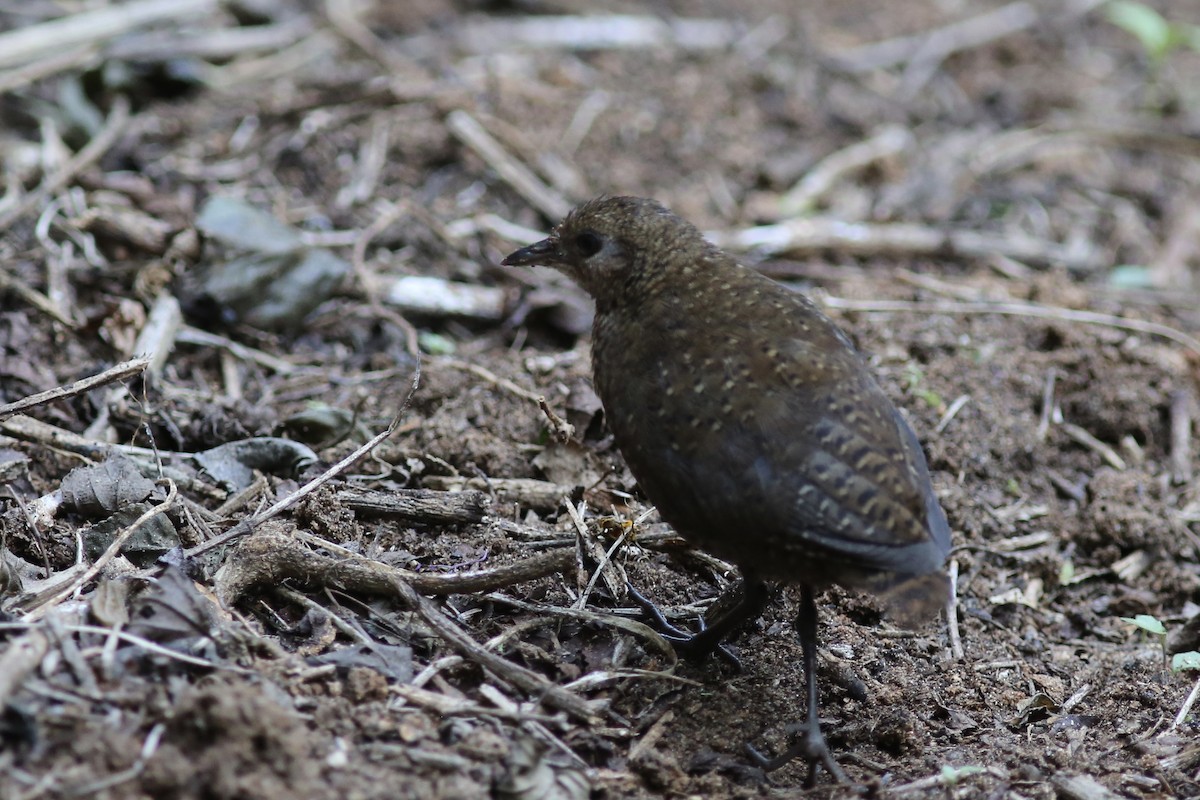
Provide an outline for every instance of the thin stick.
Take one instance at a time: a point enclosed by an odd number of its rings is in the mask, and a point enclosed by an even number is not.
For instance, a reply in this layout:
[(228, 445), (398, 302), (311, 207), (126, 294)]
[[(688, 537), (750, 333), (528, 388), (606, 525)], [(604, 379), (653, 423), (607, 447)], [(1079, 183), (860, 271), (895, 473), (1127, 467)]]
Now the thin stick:
[(1188, 715), (1200, 694), (1200, 680), (1198, 680), (1186, 699), (1168, 730), (1172, 730), (1181, 725)]
[(178, 22), (184, 18), (216, 11), (220, 3), (216, 0), (135, 0), (131, 2), (105, 6), (94, 10), (69, 15), (38, 24), (22, 27), (0, 34), (0, 65), (24, 63), (41, 56), (60, 52), (69, 47), (81, 44), (100, 43), (139, 27), (166, 20)]
[(1047, 372), (1043, 388), (1041, 410), (1039, 421), (1036, 431), (1036, 437), (1039, 442), (1044, 440), (1054, 419), (1054, 407), (1055, 387), (1057, 376), (1057, 370), (1052, 366)]
[(537, 403), (544, 399), (543, 395), (523, 388), (510, 380), (501, 377), (479, 365), (448, 358), (436, 360), (435, 365), (449, 367), (471, 373), (496, 386), (510, 392), (518, 397)]
[(1191, 460), (1192, 397), (1189, 391), (1181, 388), (1172, 395), (1170, 409), (1170, 422), (1171, 442), (1169, 460), (1173, 482), (1177, 484), (1186, 484), (1191, 482), (1193, 475)]
[(1106, 258), (1094, 247), (1066, 245), (1017, 234), (1008, 235), (960, 229), (946, 229), (917, 224), (848, 222), (830, 217), (803, 217), (739, 230), (707, 232), (706, 236), (716, 245), (725, 249), (754, 251), (767, 254), (790, 253), (810, 253), (832, 250), (854, 255), (874, 256), (890, 254), (991, 259), (998, 254), (1023, 262), (1046, 265), (1061, 264), (1075, 272), (1094, 272), (1107, 266)]
[(500, 142), (489, 133), (478, 120), (463, 110), (456, 110), (447, 115), (446, 125), (454, 135), (484, 160), (499, 176), (527, 201), (547, 217), (556, 221), (567, 215), (571, 207), (568, 201), (548, 186), (527, 167), (508, 153)]
[(592, 705), (583, 699), (567, 691), (533, 671), (513, 663), (486, 649), (450, 620), (437, 606), (421, 595), (407, 582), (395, 578), (393, 584), (396, 595), (445, 641), (463, 656), (479, 664), (505, 681), (550, 706), (566, 712), (577, 719), (590, 724), (596, 721), (596, 711)]
[(958, 591), (959, 563), (956, 558), (951, 560), (949, 565), (950, 595), (947, 607), (948, 630), (952, 657), (957, 661), (964, 661), (965, 655), (961, 640), (958, 615)]
[(877, 161), (900, 153), (914, 144), (914, 138), (911, 132), (901, 126), (887, 125), (870, 138), (856, 142), (827, 156), (807, 172), (805, 176), (778, 200), (778, 209), (783, 216), (791, 217), (807, 212), (848, 173), (861, 169)]
[(173, 481), (168, 480), (168, 494), (165, 500), (142, 513), (134, 522), (119, 533), (101, 556), (81, 575), (61, 590), (52, 595), (38, 607), (27, 612), (23, 617), (23, 621), (32, 621), (40, 618), (60, 602), (80, 589), (95, 577), (120, 551), (128, 539), (146, 523), (157, 515), (165, 513), (173, 507), (178, 495), (178, 489)]
[(256, 528), (301, 500), (343, 472), (393, 434), (399, 425), (400, 418), (408, 406), (419, 385), (421, 372), (419, 360), (414, 370), (413, 380), (408, 393), (386, 429), (377, 434), (361, 446), (317, 477), (294, 492), (282, 498), (268, 508), (244, 519), (224, 534), (185, 551), (185, 555), (190, 558), (253, 532)]
[[(79, 324), (67, 316), (50, 300), (48, 296), (33, 289), (15, 275), (0, 269), (0, 290), (9, 290), (35, 309), (68, 328), (76, 328)], [(0, 218), (6, 214), (0, 205)]]
[(295, 373), (301, 367), (281, 358), (257, 349), (249, 347), (222, 336), (190, 326), (184, 326), (177, 332), (176, 342), (195, 346), (221, 348), (240, 359), (264, 367), (285, 376)]
[(1179, 343), (1200, 355), (1200, 340), (1169, 326), (1120, 316), (1028, 303), (1013, 303), (933, 301), (927, 302), (874, 300), (860, 301), (827, 296), (821, 300), (826, 307), (842, 310), (873, 312), (900, 312), (944, 314), (994, 314), (1049, 319), (1108, 327), (1158, 336)]
[(1059, 427), (1069, 438), (1099, 454), (1106, 463), (1118, 470), (1125, 470), (1127, 466), (1123, 458), (1112, 448), (1081, 427), (1071, 423), (1064, 423)]
[[(123, 95), (118, 95), (113, 103), (112, 109), (104, 125), (90, 142), (52, 174), (44, 179), (40, 185), (12, 207), (0, 214), (0, 230), (6, 230), (17, 220), (33, 209), (43, 206), (51, 195), (68, 184), (73, 178), (103, 156), (122, 134), (130, 118), (130, 101)], [(5, 52), (1, 44), (0, 52)]]
[(0, 75), (0, 94), (7, 94), (32, 83), (70, 69), (81, 69), (97, 59), (98, 51), (94, 46), (86, 45), (63, 51), (58, 51), (39, 60), (30, 62), (9, 70)]
[(398, 326), (404, 334), (406, 351), (415, 358), (419, 358), (419, 343), (417, 330), (406, 318), (383, 305), (380, 299), (375, 280), (369, 275), (366, 263), (366, 252), (370, 242), (398, 219), (411, 210), (412, 204), (407, 202), (388, 203), (378, 216), (356, 236), (352, 250), (351, 261), (355, 274), (366, 297), (372, 313), (377, 316), (386, 318)]
[(916, 59), (940, 61), (957, 51), (973, 48), (1026, 29), (1038, 22), (1041, 16), (1032, 4), (1022, 0), (991, 11), (932, 30), (864, 45), (835, 53), (829, 60), (834, 67), (852, 73), (862, 73), (896, 66)]
[(47, 390), (8, 404), (0, 405), (0, 420), (50, 402), (75, 396), (107, 384), (125, 380), (144, 371), (150, 363), (148, 358), (136, 358), (117, 365), (105, 371), (65, 386)]
[(941, 419), (935, 427), (935, 433), (942, 433), (949, 424), (961, 410), (970, 400), (970, 395), (960, 395), (951, 404)]

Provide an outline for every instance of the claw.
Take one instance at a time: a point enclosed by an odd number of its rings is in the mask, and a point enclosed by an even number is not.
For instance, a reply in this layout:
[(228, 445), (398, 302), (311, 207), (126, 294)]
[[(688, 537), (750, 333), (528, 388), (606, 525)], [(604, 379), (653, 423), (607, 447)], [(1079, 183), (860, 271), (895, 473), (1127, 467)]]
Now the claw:
[(655, 604), (639, 592), (632, 585), (626, 584), (629, 595), (657, 628), (660, 634), (674, 645), (677, 650), (692, 659), (700, 660), (712, 652), (740, 672), (742, 668), (740, 660), (723, 644), (723, 640), (737, 628), (745, 622), (761, 613), (769, 594), (766, 584), (747, 577), (739, 588), (741, 595), (736, 604), (709, 626), (702, 617), (698, 622), (699, 632), (690, 634), (672, 624)]

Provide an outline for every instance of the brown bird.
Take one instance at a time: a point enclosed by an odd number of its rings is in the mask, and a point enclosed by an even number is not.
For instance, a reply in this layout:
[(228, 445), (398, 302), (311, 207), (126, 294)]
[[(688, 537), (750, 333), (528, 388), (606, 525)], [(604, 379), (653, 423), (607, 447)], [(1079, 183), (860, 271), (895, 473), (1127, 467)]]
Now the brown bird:
[(883, 596), (895, 616), (908, 625), (945, 605), (948, 583), (942, 568), (950, 545), (950, 528), (932, 490), (927, 465), (915, 434), (881, 389), (847, 337), (807, 298), (745, 267), (707, 241), (696, 228), (651, 199), (605, 196), (579, 206), (544, 240), (508, 255), (504, 265), (547, 265), (566, 273), (594, 298), (596, 307), (592, 344), (595, 385), (617, 444), (644, 493), (673, 527), (691, 543), (737, 564), (744, 576), (742, 606), (693, 638), (691, 644), (707, 650), (766, 602), (765, 580), (800, 584), (801, 604), (796, 626), (802, 647), (808, 699), (806, 733), (776, 760), (752, 754), (768, 770), (801, 755), (808, 760), (810, 785), (821, 763), (838, 781), (847, 782), (821, 734), (817, 709), (815, 588), (834, 584), (871, 590)]

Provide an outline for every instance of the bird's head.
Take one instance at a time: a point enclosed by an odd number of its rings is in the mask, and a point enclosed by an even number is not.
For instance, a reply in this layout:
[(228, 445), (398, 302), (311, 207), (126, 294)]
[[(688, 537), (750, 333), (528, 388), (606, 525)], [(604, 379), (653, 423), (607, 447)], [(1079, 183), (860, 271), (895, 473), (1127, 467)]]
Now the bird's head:
[(548, 238), (511, 253), (501, 262), (508, 266), (542, 265), (556, 268), (574, 280), (602, 305), (626, 293), (651, 291), (674, 265), (693, 264), (711, 248), (696, 228), (654, 200), (621, 196), (605, 196), (586, 202), (569, 213)]

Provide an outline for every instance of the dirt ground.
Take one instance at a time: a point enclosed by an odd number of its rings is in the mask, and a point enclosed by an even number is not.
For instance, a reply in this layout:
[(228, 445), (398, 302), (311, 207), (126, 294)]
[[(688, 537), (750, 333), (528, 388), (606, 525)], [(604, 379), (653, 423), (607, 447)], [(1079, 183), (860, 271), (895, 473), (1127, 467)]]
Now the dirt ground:
[[(60, 30), (16, 61), (13, 39), (0, 46), (0, 528), (0, 798), (730, 798), (799, 796), (807, 773), (798, 763), (765, 775), (743, 753), (747, 743), (778, 754), (805, 711), (793, 587), (780, 587), (765, 613), (730, 642), (741, 663), (678, 660), (638, 615), (624, 578), (687, 627), (738, 577), (728, 565), (688, 549), (653, 515), (613, 445), (590, 385), (587, 299), (559, 275), (498, 265), (576, 202), (603, 193), (655, 196), (753, 266), (814, 296), (853, 338), (920, 437), (954, 535), (955, 612), (915, 632), (892, 627), (873, 598), (834, 588), (821, 593), (820, 710), (832, 751), (864, 794), (901, 797), (1200, 797), (1196, 672), (1171, 670), (1169, 653), (1200, 650), (1200, 455), (1190, 440), (1200, 362), (1200, 54), (1185, 44), (1156, 53), (1112, 21), (1114, 6), (1091, 2), (628, 2), (425, 0), (404, 3), (248, 1), (202, 4), (110, 33), (89, 17), (78, 40)], [(33, 31), (57, 14), (103, 13), (108, 4), (0, 3), (0, 37)], [(155, 355), (106, 383), (17, 409), (2, 406), (97, 374), (142, 352)], [(389, 426), (393, 435), (291, 507), (270, 509)], [(1179, 34), (1200, 23), (1200, 3), (1154, 3)], [(233, 442), (243, 475), (192, 457)], [(1123, 621), (1140, 614), (1162, 622), (1166, 638)], [(823, 774), (811, 796), (851, 796)]]

